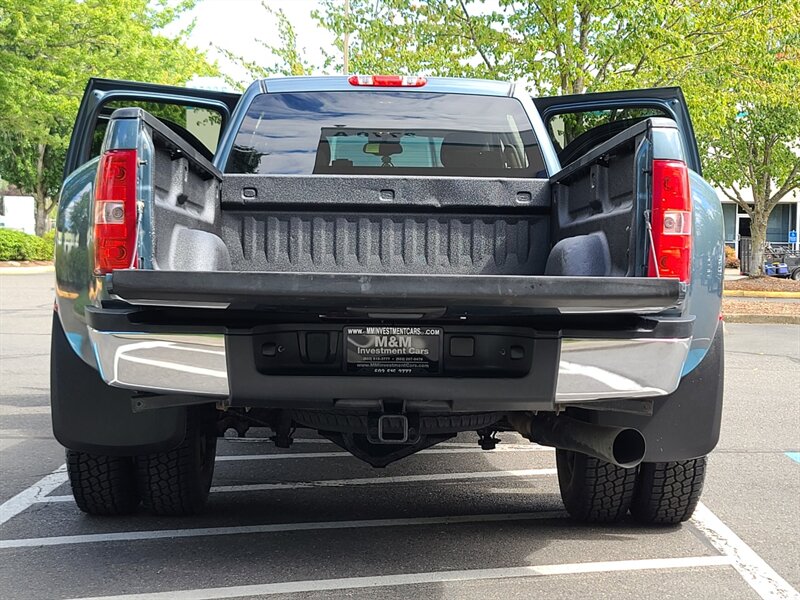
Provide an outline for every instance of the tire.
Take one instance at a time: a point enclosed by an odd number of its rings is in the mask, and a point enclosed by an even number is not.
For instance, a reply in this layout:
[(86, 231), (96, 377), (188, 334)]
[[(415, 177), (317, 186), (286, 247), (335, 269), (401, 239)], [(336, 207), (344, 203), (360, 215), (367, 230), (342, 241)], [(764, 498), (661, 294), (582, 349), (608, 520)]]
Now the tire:
[(217, 436), (214, 421), (211, 417), (214, 411), (191, 411), (187, 417), (187, 430), (183, 442), (173, 450), (141, 456), (136, 458), (139, 494), (145, 508), (157, 516), (184, 516), (196, 514), (202, 511), (206, 504), (213, 475)]
[(91, 515), (113, 516), (133, 513), (139, 505), (139, 497), (137, 489), (135, 464), (132, 458), (122, 457), (99, 456), (77, 451), (66, 450), (67, 471), (74, 498), (80, 510)]
[(633, 500), (630, 510), (633, 517), (640, 523), (672, 525), (687, 521), (694, 511), (701, 495), (706, 471), (707, 457), (679, 461), (652, 463), (643, 463), (640, 468)]
[(795, 281), (800, 281), (800, 268), (796, 268), (791, 274), (790, 278)]
[(636, 469), (625, 469), (604, 461), (576, 452), (558, 449), (556, 453), (556, 457), (559, 485), (563, 502), (569, 514), (576, 520), (588, 523), (611, 523), (622, 519), (627, 513), (633, 497), (636, 480)]

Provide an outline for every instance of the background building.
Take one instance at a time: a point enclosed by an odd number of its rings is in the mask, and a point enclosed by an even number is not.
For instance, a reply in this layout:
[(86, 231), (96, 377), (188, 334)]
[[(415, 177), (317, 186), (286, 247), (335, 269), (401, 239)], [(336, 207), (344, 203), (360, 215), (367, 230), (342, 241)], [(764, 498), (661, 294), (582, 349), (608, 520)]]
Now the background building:
[[(18, 230), (30, 234), (35, 234), (35, 202), (33, 196), (13, 195), (6, 191), (0, 190), (0, 228), (5, 228)], [(16, 194), (16, 190), (13, 189), (9, 191)]]
[[(773, 245), (788, 245), (790, 231), (800, 231), (800, 190), (785, 195), (769, 216), (767, 231), (767, 241)], [(743, 237), (750, 237), (750, 217), (734, 202), (718, 190), (718, 195), (722, 203), (726, 244), (733, 247), (739, 256), (739, 240)], [(742, 196), (747, 200), (753, 199), (750, 190), (742, 190)], [(798, 243), (793, 243), (793, 249), (798, 250)]]

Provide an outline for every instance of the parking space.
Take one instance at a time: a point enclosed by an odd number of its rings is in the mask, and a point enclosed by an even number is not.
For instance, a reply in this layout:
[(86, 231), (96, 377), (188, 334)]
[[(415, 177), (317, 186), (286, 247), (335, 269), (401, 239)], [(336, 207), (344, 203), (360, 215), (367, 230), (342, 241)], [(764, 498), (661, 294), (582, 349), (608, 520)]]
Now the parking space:
[(726, 411), (720, 448), (712, 454), (703, 502), (691, 522), (679, 527), (643, 528), (631, 522), (602, 527), (578, 525), (567, 518), (558, 491), (553, 452), (508, 433), (495, 451), (480, 451), (475, 435), (464, 435), (379, 471), (356, 460), (326, 440), (306, 434), (288, 450), (277, 449), (266, 438), (267, 430), (252, 430), (245, 439), (220, 439), (212, 494), (206, 514), (191, 518), (155, 518), (144, 513), (122, 518), (95, 518), (80, 513), (69, 495), (60, 447), (50, 439), (47, 385), (50, 280), (48, 276), (0, 277), (0, 375), (2, 382), (0, 413), (0, 597), (11, 598), (215, 599), (264, 597), (285, 599), (396, 598), (445, 599), (478, 598), (799, 598), (800, 572), (800, 465), (785, 453), (799, 451), (797, 379), (774, 377), (775, 369), (797, 372), (800, 365), (800, 327), (728, 326)]

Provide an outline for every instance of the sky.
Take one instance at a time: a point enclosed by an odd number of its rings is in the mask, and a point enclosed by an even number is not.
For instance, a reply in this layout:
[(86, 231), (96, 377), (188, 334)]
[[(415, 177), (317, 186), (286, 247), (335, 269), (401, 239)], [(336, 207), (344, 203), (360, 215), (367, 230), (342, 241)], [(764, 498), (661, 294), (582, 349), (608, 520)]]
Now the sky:
[[(222, 72), (245, 86), (252, 82), (248, 72), (216, 50), (216, 45), (246, 59), (267, 66), (273, 61), (269, 53), (256, 40), (260, 39), (269, 43), (277, 43), (277, 21), (262, 5), (262, 0), (199, 0), (198, 5), (166, 31), (185, 29), (194, 19), (194, 28), (188, 40), (190, 45), (208, 52), (209, 58), (217, 61)], [(332, 49), (334, 39), (332, 34), (319, 26), (310, 13), (320, 7), (318, 0), (263, 0), (270, 8), (283, 11), (295, 28), (299, 48), (304, 50), (309, 63), (313, 65), (322, 65), (324, 58), (320, 48)], [(192, 81), (189, 85), (219, 89), (230, 89), (222, 78), (201, 78)], [(482, 10), (490, 11), (498, 8), (497, 0), (483, 0)], [(345, 0), (337, 0), (343, 4)]]
[[(189, 44), (207, 52), (210, 58), (217, 61), (223, 73), (246, 84), (250, 82), (247, 72), (214, 49), (216, 45), (250, 61), (268, 65), (272, 60), (270, 54), (255, 40), (260, 39), (270, 43), (277, 43), (277, 20), (263, 8), (261, 0), (200, 0), (197, 6), (175, 25), (182, 29), (194, 19), (195, 26), (188, 40)], [(311, 64), (321, 64), (323, 58), (320, 47), (332, 47), (333, 39), (331, 34), (318, 26), (310, 13), (319, 6), (317, 0), (265, 0), (272, 9), (282, 9), (295, 27), (300, 48), (304, 48)], [(203, 78), (202, 85), (210, 87), (225, 87), (224, 81), (213, 81)]]

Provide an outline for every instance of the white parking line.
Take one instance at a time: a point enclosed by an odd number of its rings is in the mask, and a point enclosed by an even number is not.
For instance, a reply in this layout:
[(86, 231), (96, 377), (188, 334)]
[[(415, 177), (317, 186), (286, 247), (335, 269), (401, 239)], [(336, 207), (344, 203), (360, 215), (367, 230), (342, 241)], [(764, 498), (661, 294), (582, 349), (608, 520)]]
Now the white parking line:
[[(538, 469), (470, 472), (460, 473), (425, 474), (419, 475), (360, 478), (290, 482), (217, 486), (211, 487), (211, 492), (219, 493), (285, 490), (375, 485), (443, 481), (457, 481), (483, 479), (492, 479), (508, 477), (530, 477), (556, 475), (556, 468)], [(35, 500), (41, 503), (64, 502), (74, 501), (72, 495), (54, 496), (42, 495)]]
[[(55, 471), (27, 489), (0, 505), (0, 525), (36, 503), (47, 502), (68, 502), (70, 497), (62, 496), (56, 496), (48, 500), (48, 495), (57, 488), (68, 481), (65, 464)], [(217, 456), (215, 461), (220, 462), (275, 460), (310, 458), (328, 458), (349, 457), (353, 456), (348, 452), (310, 452), (279, 454), (253, 455)], [(487, 452), (481, 448), (469, 447), (450, 447), (446, 448), (434, 448), (423, 450), (417, 454), (467, 454)], [(521, 444), (511, 446), (499, 447), (490, 452), (525, 452), (549, 450), (551, 449), (533, 444), (529, 446)]]
[(12, 439), (0, 437), (0, 452), (2, 452), (10, 449), (21, 443), (26, 440), (23, 438), (15, 438), (17, 439), (11, 438)]
[[(234, 443), (260, 443), (271, 444), (272, 442), (271, 438), (267, 437), (225, 437), (220, 440), (224, 439), (225, 442)], [(332, 444), (331, 440), (323, 438), (294, 438), (292, 441), (293, 444)]]
[[(251, 526), (142, 531), (0, 540), (0, 549), (107, 542), (301, 531), (506, 521), (561, 518), (564, 512), (555, 512), (431, 517), (257, 525)], [(725, 524), (704, 505), (699, 503), (691, 522), (724, 556), (715, 558), (733, 566), (757, 594), (764, 600), (800, 600), (800, 594)], [(226, 486), (211, 488), (216, 492), (272, 490), (435, 481), (482, 479), (500, 477), (520, 477), (556, 474), (556, 469), (519, 470), (419, 475)], [(71, 500), (71, 496), (47, 496), (69, 480), (63, 465), (30, 487), (0, 505), (0, 525), (39, 502), (63, 502)], [(188, 595), (152, 595), (114, 596), (108, 598), (185, 598), (193, 600), (201, 598), (225, 598), (247, 595), (289, 593), (287, 586), (320, 584), (324, 582), (295, 582), (210, 590), (191, 590), (179, 593)], [(342, 580), (328, 580), (334, 587), (301, 587), (294, 591), (399, 585), (404, 583), (357, 583), (372, 581), (388, 581), (392, 578), (415, 577), (415, 574), (371, 578), (354, 578)], [(350, 456), (347, 452), (309, 453), (229, 456), (217, 457), (218, 461), (231, 461)], [(480, 448), (451, 447), (421, 451), (430, 454), (445, 454), (483, 452)], [(496, 449), (504, 452), (545, 450), (538, 446), (516, 445)], [(419, 576), (432, 578), (430, 582), (466, 580), (459, 577), (440, 579), (448, 574), (428, 573)], [(496, 569), (455, 573), (478, 573), (473, 579), (488, 579), (496, 576), (479, 574), (509, 570)], [(227, 590), (253, 588), (259, 591), (227, 595)], [(620, 561), (620, 563), (643, 563), (648, 561)], [(518, 577), (531, 576), (519, 574), (498, 577)], [(335, 582), (356, 582), (352, 586)], [(570, 565), (556, 565), (551, 567), (570, 567)]]
[[(333, 452), (311, 452), (257, 455), (240, 455), (230, 456), (224, 455), (215, 457), (217, 462), (241, 461), (276, 460), (302, 458), (322, 458), (353, 457), (348, 451), (335, 451)], [(553, 451), (549, 448), (532, 444), (529, 446), (521, 445), (510, 447), (499, 446), (493, 450), (489, 451), (474, 447), (461, 448), (463, 447), (433, 448), (423, 450), (417, 453), (422, 455), (431, 454), (468, 454), (479, 453), (532, 452)]]
[(376, 528), (410, 526), (467, 524), (472, 523), (555, 519), (565, 518), (564, 511), (545, 511), (547, 512), (525, 513), (490, 514), (426, 517), (318, 522), (280, 523), (259, 525), (134, 531), (18, 539), (0, 540), (0, 549), (71, 545), (105, 542), (134, 541), (232, 535), (281, 533), (286, 532)]
[(628, 571), (684, 569), (703, 567), (730, 566), (730, 558), (723, 556), (699, 556), (679, 558), (650, 559), (524, 566), (516, 567), (415, 573), (379, 576), (297, 581), (263, 584), (137, 594), (131, 594), (85, 598), (80, 600), (213, 600), (270, 595), (411, 585), (428, 584), (565, 575), (620, 572)]
[[(260, 443), (271, 444), (272, 440), (270, 438), (258, 437), (246, 437), (242, 438), (236, 437), (225, 437), (223, 441), (235, 444)], [(436, 445), (436, 448), (452, 447), (455, 448), (478, 448), (477, 442), (442, 442)], [(331, 440), (323, 438), (293, 438), (293, 444), (334, 444)], [(537, 446), (540, 448), (553, 451), (553, 448), (546, 448), (529, 442), (515, 443), (502, 443), (502, 448), (515, 448)]]
[(693, 515), (691, 521), (719, 552), (730, 558), (733, 566), (757, 594), (764, 600), (793, 600), (800, 599), (800, 593), (796, 590), (776, 572), (753, 550), (713, 513), (704, 504), (699, 503)]
[(34, 415), (49, 415), (51, 411), (50, 405), (42, 406), (17, 406), (0, 404), (0, 416), (11, 416)]
[[(500, 443), (495, 449), (501, 448), (510, 449), (528, 448), (535, 447), (541, 450), (555, 451), (555, 448), (542, 446), (528, 441), (524, 441), (520, 443)], [(465, 448), (479, 448), (476, 442), (468, 443), (470, 442), (444, 442), (437, 444), (437, 448), (442, 447)]]
[(44, 496), (55, 490), (67, 481), (66, 465), (62, 465), (57, 469), (34, 484), (0, 505), (0, 524), (3, 524), (32, 505), (37, 502), (37, 498)]

